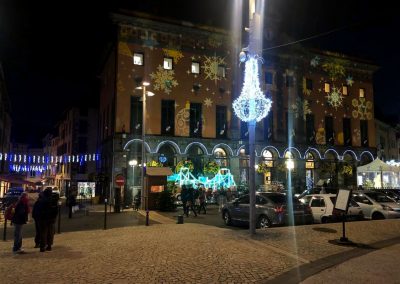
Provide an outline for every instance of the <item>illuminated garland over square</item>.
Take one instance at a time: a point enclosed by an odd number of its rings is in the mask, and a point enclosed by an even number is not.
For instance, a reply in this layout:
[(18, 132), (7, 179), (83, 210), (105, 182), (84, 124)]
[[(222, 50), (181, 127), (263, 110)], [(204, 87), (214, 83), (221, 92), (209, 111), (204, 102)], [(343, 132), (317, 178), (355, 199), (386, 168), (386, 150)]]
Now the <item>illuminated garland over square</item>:
[(254, 120), (258, 122), (268, 115), (271, 107), (272, 102), (269, 98), (265, 98), (260, 88), (260, 84), (258, 74), (258, 63), (256, 58), (252, 56), (248, 56), (245, 67), (245, 74), (243, 88), (240, 96), (234, 101), (233, 106), (235, 114), (243, 121), (248, 122)]

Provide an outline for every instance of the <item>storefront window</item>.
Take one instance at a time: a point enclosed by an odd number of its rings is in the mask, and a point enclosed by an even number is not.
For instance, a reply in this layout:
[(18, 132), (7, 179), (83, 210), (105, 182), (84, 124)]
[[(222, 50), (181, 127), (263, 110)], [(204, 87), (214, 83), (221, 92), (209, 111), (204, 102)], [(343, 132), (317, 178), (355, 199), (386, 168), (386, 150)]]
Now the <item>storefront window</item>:
[(214, 154), (215, 160), (220, 166), (221, 167), (228, 167), (228, 162), (227, 155), (225, 150), (221, 148), (217, 148), (214, 150)]

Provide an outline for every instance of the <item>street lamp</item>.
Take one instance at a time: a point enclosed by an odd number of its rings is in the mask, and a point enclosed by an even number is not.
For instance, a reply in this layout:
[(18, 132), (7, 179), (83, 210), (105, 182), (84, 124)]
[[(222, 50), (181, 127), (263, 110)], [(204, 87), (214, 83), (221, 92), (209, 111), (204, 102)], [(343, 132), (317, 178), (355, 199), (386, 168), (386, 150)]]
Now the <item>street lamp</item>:
[[(131, 160), (130, 159), (129, 164), (132, 168), (132, 186), (133, 188), (135, 184), (134, 183), (134, 177), (135, 179), (134, 172), (134, 167), (137, 166), (138, 163), (137, 160), (133, 159), (135, 160)], [(133, 195), (133, 191), (132, 189), (132, 193)]]
[[(156, 95), (152, 92), (148, 91), (146, 91), (146, 87), (150, 85), (150, 83), (145, 81), (143, 81), (141, 86), (140, 86), (135, 89), (141, 89), (142, 91), (142, 164), (142, 209), (144, 203), (144, 208), (146, 212), (146, 226), (150, 225), (149, 224), (149, 219), (148, 198), (148, 194), (146, 189), (145, 188), (145, 165), (146, 167), (145, 158), (145, 130), (146, 108), (146, 95), (148, 96), (152, 96)], [(144, 197), (144, 201), (143, 203), (143, 199)]]

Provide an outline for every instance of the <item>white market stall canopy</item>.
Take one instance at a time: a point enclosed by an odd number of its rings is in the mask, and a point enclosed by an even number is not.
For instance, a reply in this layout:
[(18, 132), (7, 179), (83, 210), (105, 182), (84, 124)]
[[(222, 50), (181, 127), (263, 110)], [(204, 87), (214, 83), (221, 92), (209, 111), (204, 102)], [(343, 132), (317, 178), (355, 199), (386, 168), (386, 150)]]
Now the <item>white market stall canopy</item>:
[(375, 160), (370, 163), (363, 166), (361, 166), (357, 168), (357, 172), (400, 172), (400, 167), (393, 166), (389, 165), (378, 158), (375, 159)]
[(400, 187), (400, 167), (390, 165), (384, 162), (378, 158), (370, 163), (363, 166), (357, 167), (357, 184), (369, 188), (386, 188), (384, 187), (396, 188)]

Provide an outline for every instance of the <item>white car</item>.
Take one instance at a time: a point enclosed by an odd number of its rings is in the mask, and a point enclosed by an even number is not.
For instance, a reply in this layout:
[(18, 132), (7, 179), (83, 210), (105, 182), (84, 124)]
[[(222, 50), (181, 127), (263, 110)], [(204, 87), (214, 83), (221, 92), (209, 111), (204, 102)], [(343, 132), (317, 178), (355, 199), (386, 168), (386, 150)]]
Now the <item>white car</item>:
[[(340, 220), (340, 216), (334, 213), (334, 205), (336, 201), (336, 194), (312, 194), (310, 195), (306, 195), (300, 200), (311, 207), (312, 212), (315, 223), (326, 223), (332, 221), (336, 221)], [(347, 220), (364, 220), (363, 210), (357, 203), (352, 200), (350, 202), (346, 217)]]
[(400, 218), (400, 204), (383, 193), (375, 191), (354, 191), (352, 194), (354, 199), (361, 207), (364, 213), (365, 218), (374, 220), (381, 219), (385, 219)]

